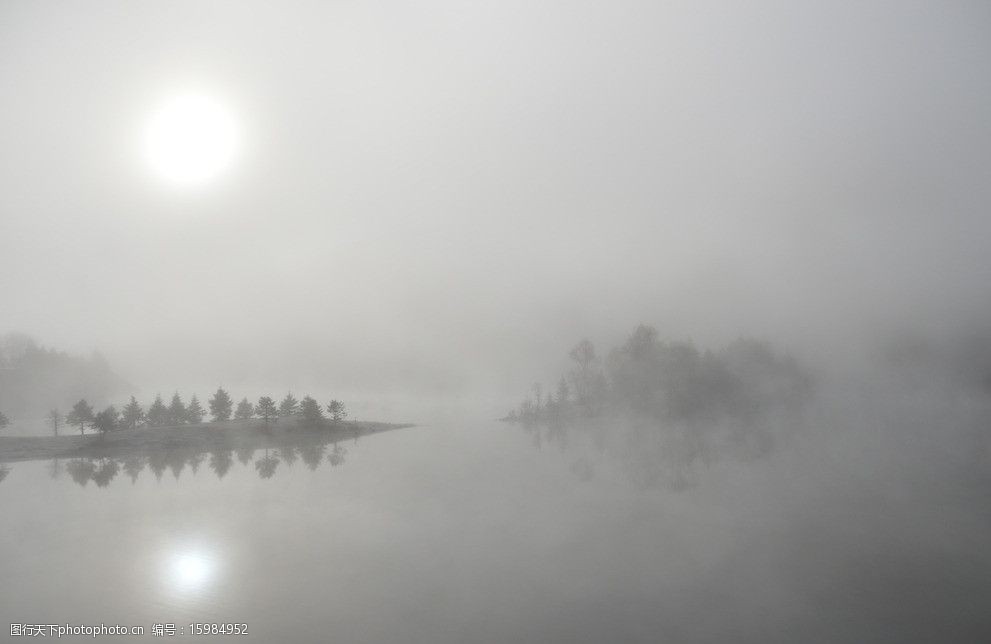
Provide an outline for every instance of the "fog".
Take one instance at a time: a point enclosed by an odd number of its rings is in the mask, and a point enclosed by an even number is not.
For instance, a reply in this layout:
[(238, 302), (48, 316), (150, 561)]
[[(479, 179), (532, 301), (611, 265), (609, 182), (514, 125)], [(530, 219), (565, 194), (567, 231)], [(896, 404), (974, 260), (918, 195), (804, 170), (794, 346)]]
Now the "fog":
[[(252, 614), (264, 639), (321, 640), (313, 594), (330, 585), (342, 641), (983, 641), (991, 629), (981, 611), (990, 597), (991, 402), (991, 6), (981, 2), (452, 2), (59, 2), (0, 1), (0, 407), (14, 422), (0, 448), (0, 509), (46, 507), (63, 520), (0, 532), (0, 577), (15, 580), (0, 598), (21, 621), (43, 604), (45, 621), (159, 619), (146, 606), (168, 607), (177, 619), (230, 620)], [(287, 393), (344, 400), (354, 419), (418, 424), (365, 439), (367, 427), (317, 419), (330, 434), (293, 436), (293, 420), (203, 419), (130, 428), (148, 451), (135, 451), (125, 431), (55, 441), (41, 417), (85, 395), (98, 406), (197, 393), (204, 409), (219, 386), (237, 401)], [(185, 95), (207, 97), (228, 112), (237, 144), (214, 178), (189, 186), (157, 173), (147, 131), (163, 105)], [(191, 539), (225, 553), (227, 589), (169, 595), (152, 581), (148, 542), (170, 553)], [(72, 585), (107, 568), (113, 591), (81, 601)], [(71, 569), (64, 589), (32, 577), (49, 555)], [(203, 443), (203, 426), (243, 440), (236, 465), (229, 446)], [(68, 565), (74, 541), (94, 536), (89, 561)], [(14, 365), (30, 342), (55, 350)], [(111, 522), (96, 519), (107, 497), (117, 502)], [(575, 352), (585, 338), (598, 352), (583, 363)], [(293, 440), (314, 450), (301, 467)]]
[[(801, 355), (855, 357), (890, 333), (952, 334), (986, 324), (989, 233), (989, 11), (980, 3), (831, 3), (827, 6), (672, 3), (499, 3), (499, 7), (453, 3), (171, 3), (157, 7), (108, 2), (83, 7), (41, 2), (5, 2), (0, 21), (0, 213), (0, 275), (5, 329), (29, 332), (48, 345), (83, 352), (98, 348), (126, 377), (150, 391), (176, 383), (321, 386), (422, 394), (515, 393), (581, 336), (614, 344), (639, 322), (655, 324), (664, 336), (717, 344), (741, 336), (765, 336)], [(243, 147), (228, 172), (209, 185), (186, 191), (161, 183), (142, 158), (141, 134), (159, 101), (189, 90), (225, 101), (242, 131)]]

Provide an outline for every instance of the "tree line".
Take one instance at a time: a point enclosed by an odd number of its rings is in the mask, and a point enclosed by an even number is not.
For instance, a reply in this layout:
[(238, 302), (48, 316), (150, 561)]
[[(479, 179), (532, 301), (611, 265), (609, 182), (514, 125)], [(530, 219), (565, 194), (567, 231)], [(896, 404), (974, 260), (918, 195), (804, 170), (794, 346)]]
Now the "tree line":
[(699, 349), (690, 342), (666, 342), (660, 340), (654, 327), (639, 325), (624, 344), (614, 349), (603, 359), (589, 340), (582, 340), (569, 351), (572, 367), (561, 377), (553, 392), (539, 383), (533, 385), (529, 394), (504, 420), (540, 421), (625, 414), (657, 419), (711, 421), (726, 418), (749, 421), (771, 410), (796, 410), (804, 404), (812, 390), (811, 378), (792, 357), (779, 355), (766, 343), (742, 338), (717, 351)]
[(31, 337), (20, 333), (0, 334), (0, 408), (10, 417), (42, 416), (52, 405), (66, 406), (79, 398), (116, 400), (135, 388), (115, 373), (107, 361), (98, 352), (88, 356), (74, 355), (44, 346)]
[[(157, 395), (146, 411), (133, 395), (129, 402), (118, 410), (113, 404), (97, 412), (84, 398), (75, 403), (69, 413), (64, 415), (57, 409), (52, 409), (46, 417), (56, 436), (62, 423), (78, 428), (81, 435), (88, 426), (104, 434), (111, 431), (144, 427), (169, 427), (190, 424), (201, 424), (208, 413), (194, 394), (186, 404), (178, 392), (173, 395), (169, 404), (165, 404), (161, 395)], [(254, 405), (245, 397), (236, 406), (229, 393), (222, 388), (218, 389), (208, 401), (209, 414), (213, 422), (259, 418), (267, 425), (277, 418), (298, 417), (303, 423), (318, 424), (328, 419), (336, 423), (345, 420), (348, 415), (345, 405), (336, 398), (325, 407), (309, 395), (298, 401), (290, 392), (277, 404), (270, 396), (262, 396)], [(0, 413), (0, 430), (10, 423), (7, 417)]]

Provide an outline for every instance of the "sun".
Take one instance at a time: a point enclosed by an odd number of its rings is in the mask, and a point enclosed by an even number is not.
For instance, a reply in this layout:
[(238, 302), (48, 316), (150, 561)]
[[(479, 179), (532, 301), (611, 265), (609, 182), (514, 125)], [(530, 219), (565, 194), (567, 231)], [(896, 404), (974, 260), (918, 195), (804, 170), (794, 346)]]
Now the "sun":
[(184, 95), (168, 101), (155, 112), (147, 127), (145, 142), (145, 153), (150, 166), (160, 178), (177, 185), (190, 186), (206, 184), (218, 177), (230, 166), (237, 152), (239, 133), (234, 117), (222, 104), (206, 96), (198, 95)]

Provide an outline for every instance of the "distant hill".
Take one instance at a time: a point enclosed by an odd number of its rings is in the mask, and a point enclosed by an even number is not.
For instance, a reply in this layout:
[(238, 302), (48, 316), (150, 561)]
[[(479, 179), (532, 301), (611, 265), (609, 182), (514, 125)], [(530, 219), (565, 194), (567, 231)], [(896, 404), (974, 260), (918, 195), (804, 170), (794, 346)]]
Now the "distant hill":
[(85, 398), (95, 405), (105, 404), (132, 389), (130, 384), (113, 372), (106, 360), (97, 353), (87, 357), (76, 356), (40, 345), (33, 337), (20, 333), (0, 334), (0, 410), (12, 419), (41, 416), (54, 407), (67, 411), (75, 401)]

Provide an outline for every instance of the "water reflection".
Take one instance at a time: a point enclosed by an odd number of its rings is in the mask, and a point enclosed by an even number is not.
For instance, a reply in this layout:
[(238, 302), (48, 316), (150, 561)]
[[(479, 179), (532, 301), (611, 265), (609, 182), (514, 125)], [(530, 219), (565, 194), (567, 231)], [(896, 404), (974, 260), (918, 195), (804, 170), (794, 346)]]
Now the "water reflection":
[(168, 454), (164, 451), (154, 451), (147, 459), (148, 465), (158, 481), (161, 481), (164, 472), (168, 464)]
[(208, 583), (214, 576), (216, 566), (213, 558), (201, 551), (192, 550), (174, 554), (168, 564), (168, 577), (177, 590), (188, 591), (198, 590)]
[(48, 471), (50, 478), (55, 479), (59, 478), (62, 473), (62, 468), (61, 459), (55, 458), (57, 459), (52, 459), (48, 467)]
[(186, 464), (186, 459), (183, 452), (177, 450), (166, 452), (166, 462), (176, 481), (178, 481)]
[(310, 470), (316, 470), (322, 462), (326, 449), (325, 445), (321, 444), (313, 444), (300, 448), (300, 457)]
[(247, 465), (250, 461), (254, 453), (255, 449), (249, 446), (242, 446), (235, 447), (235, 452), (239, 461), (242, 465)]
[(277, 467), (280, 462), (279, 458), (269, 453), (269, 449), (265, 448), (264, 451), (264, 456), (255, 462), (255, 468), (257, 471), (260, 478), (264, 479), (268, 479), (274, 476)]
[(144, 467), (144, 461), (139, 457), (129, 457), (123, 461), (123, 471), (130, 477), (132, 484), (136, 482), (138, 476)]
[(116, 477), (120, 470), (120, 467), (116, 461), (108, 458), (103, 458), (97, 465), (91, 477), (98, 487), (105, 487)]
[(210, 454), (209, 467), (219, 479), (223, 479), (233, 465), (234, 461), (233, 450), (227, 449), (219, 449), (211, 452)]
[(199, 467), (205, 458), (204, 453), (198, 453), (188, 458), (187, 462), (192, 471), (194, 475), (198, 472)]
[[(97, 487), (106, 487), (118, 474), (126, 464), (110, 458), (79, 458), (69, 460), (65, 467), (71, 478), (80, 486), (84, 486), (91, 481), (95, 483)], [(53, 459), (49, 466), (49, 472), (52, 478), (60, 478), (62, 468), (59, 459)]]
[(66, 468), (73, 480), (81, 486), (85, 486), (90, 480), (96, 470), (95, 459), (71, 459), (67, 465)]
[[(288, 443), (276, 448), (253, 449), (249, 448), (229, 449), (218, 448), (207, 452), (195, 452), (179, 449), (153, 451), (146, 456), (131, 456), (121, 459), (105, 457), (95, 458), (51, 459), (48, 466), (49, 475), (54, 479), (59, 479), (64, 472), (77, 484), (84, 487), (92, 481), (99, 488), (108, 486), (121, 472), (125, 473), (133, 485), (142, 473), (147, 467), (153, 474), (160, 483), (166, 470), (171, 472), (175, 480), (179, 481), (187, 469), (193, 477), (198, 475), (201, 465), (205, 462), (218, 480), (222, 480), (235, 465), (235, 453), (243, 468), (252, 467), (260, 479), (271, 479), (279, 473), (279, 464), (285, 464), (287, 470), (298, 461), (302, 461), (310, 471), (315, 471), (326, 462), (333, 468), (345, 464), (348, 450), (337, 441), (328, 444), (308, 441), (301, 444)], [(6, 465), (0, 465), (0, 482), (8, 475), (12, 468)]]
[(347, 449), (340, 446), (339, 444), (335, 443), (332, 450), (327, 459), (333, 467), (336, 467), (343, 464), (347, 453)]
[(278, 454), (279, 458), (288, 466), (291, 467), (298, 457), (295, 447), (290, 445), (279, 448)]
[(570, 460), (570, 469), (579, 480), (588, 481), (595, 477), (597, 463), (617, 463), (635, 484), (643, 488), (660, 486), (673, 490), (683, 490), (697, 485), (705, 471), (722, 459), (749, 460), (762, 458), (771, 452), (776, 442), (791, 432), (787, 424), (768, 419), (758, 423), (725, 422), (715, 423), (664, 422), (644, 419), (623, 418), (619, 419), (584, 419), (523, 422), (519, 426), (530, 436), (533, 447), (541, 451), (546, 445), (555, 447)]

